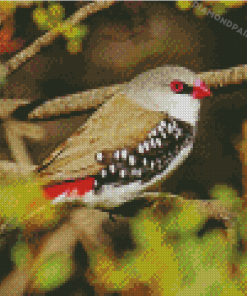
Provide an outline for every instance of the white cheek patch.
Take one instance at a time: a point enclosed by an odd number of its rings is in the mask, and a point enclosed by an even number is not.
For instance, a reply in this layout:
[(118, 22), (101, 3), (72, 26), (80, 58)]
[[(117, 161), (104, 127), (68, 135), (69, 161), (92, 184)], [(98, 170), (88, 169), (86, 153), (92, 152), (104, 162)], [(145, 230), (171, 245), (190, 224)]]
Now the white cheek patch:
[(195, 126), (199, 118), (200, 105), (200, 101), (195, 99), (193, 99), (191, 95), (181, 94), (168, 94), (165, 100), (163, 100), (163, 104), (167, 105), (167, 109), (166, 109), (169, 116), (182, 120), (189, 123), (193, 126)]
[(188, 69), (181, 67), (169, 65), (161, 67), (142, 73), (132, 80), (128, 86), (128, 90), (124, 90), (129, 98), (135, 101), (143, 107), (153, 111), (161, 111), (165, 112), (170, 116), (184, 121), (189, 123), (193, 126), (195, 126), (199, 116), (200, 106), (200, 100), (193, 98), (192, 94), (180, 94), (176, 93), (171, 90), (171, 82), (175, 80), (175, 79), (192, 86), (197, 79), (197, 75)]
[(197, 121), (198, 121), (200, 108), (200, 100), (193, 99), (192, 95), (186, 94), (178, 94), (170, 92), (165, 92), (161, 89), (153, 91), (149, 91), (143, 90), (136, 93), (134, 95), (132, 94), (134, 100), (143, 107), (149, 110), (156, 111), (162, 111), (168, 114), (168, 116), (187, 122), (193, 126), (195, 126)]

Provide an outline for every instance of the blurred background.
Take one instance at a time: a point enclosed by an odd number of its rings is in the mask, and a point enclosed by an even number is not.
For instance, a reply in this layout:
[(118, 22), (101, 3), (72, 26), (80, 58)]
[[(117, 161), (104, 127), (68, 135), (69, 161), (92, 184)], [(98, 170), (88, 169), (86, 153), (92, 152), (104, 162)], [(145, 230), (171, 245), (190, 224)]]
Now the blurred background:
[[(32, 122), (44, 128), (46, 132), (45, 140), (36, 142), (29, 138), (23, 138), (34, 165), (41, 165), (43, 161), (59, 144), (63, 142), (87, 120), (95, 110), (89, 110), (85, 112), (72, 112), (67, 115), (60, 115), (40, 120), (28, 120), (28, 114), (44, 102), (53, 98), (86, 90), (128, 81), (143, 71), (167, 64), (183, 66), (197, 72), (228, 68), (246, 64), (247, 37), (210, 16), (204, 14), (197, 9), (193, 9), (188, 1), (157, 2), (149, 1), (122, 1), (87, 17), (81, 24), (86, 25), (86, 32), (81, 40), (80, 46), (76, 49), (69, 47), (68, 40), (62, 36), (57, 37), (50, 45), (43, 47), (41, 51), (24, 63), (8, 77), (8, 82), (0, 89), (0, 98), (5, 99), (30, 99), (31, 103), (16, 109), (12, 115), (12, 119), (18, 121), (20, 125), (24, 122)], [(240, 156), (240, 146), (243, 139), (242, 127), (247, 117), (247, 82), (211, 90), (214, 96), (202, 101), (201, 115), (198, 134), (193, 151), (183, 165), (170, 176), (162, 185), (162, 190), (182, 195), (190, 199), (210, 199), (210, 190), (217, 184), (227, 184), (236, 190), (239, 197), (244, 194), (242, 174), (243, 166)], [(21, 1), (24, 3), (6, 6), (6, 1), (0, 1), (0, 62), (6, 62), (17, 53), (32, 43), (46, 32), (33, 15), (35, 9), (47, 9), (50, 1)], [(243, 34), (247, 27), (247, 6), (244, 1), (231, 2), (223, 1), (202, 1), (202, 5), (242, 28)], [(6, 136), (5, 119), (0, 117), (0, 160), (14, 161)], [(54, 1), (64, 7), (66, 19), (82, 6), (88, 5), (89, 1)], [(87, 295), (76, 291), (72, 295)], [(68, 283), (73, 287), (76, 283)]]

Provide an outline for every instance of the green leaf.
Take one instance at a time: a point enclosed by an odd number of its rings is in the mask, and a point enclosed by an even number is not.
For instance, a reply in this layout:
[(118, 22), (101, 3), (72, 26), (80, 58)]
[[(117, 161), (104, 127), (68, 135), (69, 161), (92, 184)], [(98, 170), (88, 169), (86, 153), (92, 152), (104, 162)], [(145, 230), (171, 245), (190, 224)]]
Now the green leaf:
[(57, 20), (58, 21), (62, 21), (65, 16), (65, 10), (63, 6), (57, 3), (52, 3), (50, 4), (49, 5), (47, 11), (49, 18), (52, 19), (52, 18)]
[(48, 30), (49, 28), (49, 21), (48, 16), (46, 10), (47, 9), (40, 8), (36, 8), (33, 12), (33, 18), (36, 23), (37, 24), (39, 29), (44, 30)]
[(11, 252), (11, 260), (16, 264), (17, 268), (21, 269), (25, 269), (30, 260), (33, 259), (33, 256), (27, 244), (26, 243), (19, 240), (12, 249)]
[(67, 45), (67, 50), (71, 53), (76, 53), (80, 51), (81, 51), (82, 42), (80, 38), (72, 38), (74, 39), (69, 39)]
[(225, 206), (230, 208), (232, 211), (236, 211), (241, 209), (242, 207), (242, 202), (239, 196), (238, 197), (238, 193), (232, 186), (221, 184), (217, 184), (210, 190), (210, 194), (212, 198), (220, 201), (224, 202)]
[(74, 39), (81, 38), (87, 35), (88, 30), (86, 25), (75, 25), (73, 26), (69, 24), (64, 24), (61, 29), (61, 31), (66, 38), (70, 39)]
[(24, 180), (12, 180), (9, 185), (0, 185), (0, 203), (1, 217), (6, 220), (7, 224), (13, 224), (16, 226), (20, 226), (27, 219), (28, 219), (30, 214), (39, 208), (46, 204), (50, 204), (50, 201), (45, 199), (42, 185), (40, 184), (32, 178)]
[(224, 3), (215, 3), (212, 8), (212, 11), (216, 14), (217, 14), (221, 15), (226, 13), (226, 8)]
[(67, 281), (71, 276), (73, 272), (74, 267), (72, 257), (71, 259), (71, 254), (67, 253), (61, 251), (51, 255), (49, 258), (45, 258), (40, 260), (35, 265), (32, 274), (33, 288), (43, 292), (51, 290), (56, 288)]

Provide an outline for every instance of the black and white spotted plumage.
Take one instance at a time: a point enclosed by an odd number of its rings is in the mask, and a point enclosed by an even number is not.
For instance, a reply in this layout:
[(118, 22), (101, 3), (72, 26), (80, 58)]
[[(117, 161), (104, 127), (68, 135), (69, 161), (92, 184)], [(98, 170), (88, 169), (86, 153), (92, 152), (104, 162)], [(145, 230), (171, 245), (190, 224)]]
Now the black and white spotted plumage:
[[(121, 87), (118, 92), (95, 112), (86, 123), (48, 158), (39, 173), (41, 178), (53, 180), (67, 180), (95, 176), (95, 189), (83, 195), (83, 200), (91, 205), (102, 203), (112, 206), (117, 205), (132, 199), (148, 186), (153, 184), (157, 181), (165, 178), (185, 160), (192, 149), (200, 111), (200, 100), (193, 98), (192, 87), (198, 78), (196, 74), (186, 68), (166, 65), (143, 73)], [(171, 82), (179, 80), (187, 87), (185, 92), (176, 92), (171, 87)], [(61, 200), (61, 196), (57, 200)]]
[(141, 142), (137, 146), (130, 149), (122, 148), (111, 153), (103, 152), (96, 153), (96, 158), (97, 162), (105, 165), (106, 167), (100, 171), (95, 177), (95, 189), (100, 190), (102, 186), (107, 183), (111, 183), (117, 186), (125, 185), (137, 180), (141, 180), (142, 184), (151, 180), (151, 178), (165, 170), (176, 157), (183, 146), (185, 147), (187, 143), (193, 139), (193, 129), (187, 124), (181, 121), (166, 118), (159, 123), (156, 128), (152, 129), (148, 135), (145, 141)]

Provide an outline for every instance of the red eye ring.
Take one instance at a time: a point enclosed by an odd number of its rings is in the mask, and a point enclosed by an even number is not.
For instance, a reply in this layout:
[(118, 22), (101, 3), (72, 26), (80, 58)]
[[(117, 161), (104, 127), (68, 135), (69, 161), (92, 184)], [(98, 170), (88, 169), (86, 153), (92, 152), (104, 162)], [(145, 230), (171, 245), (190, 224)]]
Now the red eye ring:
[(175, 92), (175, 93), (179, 93), (183, 91), (183, 87), (184, 83), (178, 80), (173, 80), (171, 83), (171, 90)]

